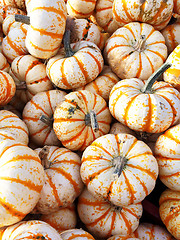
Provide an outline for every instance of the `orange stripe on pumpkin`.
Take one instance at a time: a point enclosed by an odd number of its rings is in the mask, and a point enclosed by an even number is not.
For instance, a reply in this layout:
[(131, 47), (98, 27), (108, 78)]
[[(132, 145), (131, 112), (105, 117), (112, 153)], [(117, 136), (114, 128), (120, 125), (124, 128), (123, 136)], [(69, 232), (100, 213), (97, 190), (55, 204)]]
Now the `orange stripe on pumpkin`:
[(86, 82), (87, 83), (90, 81), (89, 76), (89, 74), (87, 70), (86, 71), (86, 67), (84, 63), (78, 58), (74, 55), (73, 57), (75, 58), (80, 69), (83, 74), (85, 79), (84, 79)]
[(157, 177), (155, 173), (154, 173), (149, 170), (139, 166), (131, 165), (133, 164), (128, 164), (128, 166), (139, 170), (142, 171), (148, 175), (153, 179), (156, 180)]
[(122, 171), (122, 173), (124, 177), (126, 186), (127, 186), (127, 191), (129, 192), (130, 196), (130, 204), (133, 204), (136, 199), (135, 194), (134, 196), (135, 192), (132, 185), (130, 184), (129, 180), (126, 175), (124, 171)]
[(48, 31), (41, 28), (35, 28), (35, 27), (31, 25), (31, 28), (35, 31), (36, 31), (40, 33), (40, 35), (44, 35), (52, 37), (53, 39), (56, 38), (62, 39), (63, 35), (62, 33), (58, 33), (48, 32)]
[(55, 13), (59, 15), (65, 19), (66, 19), (66, 17), (65, 12), (61, 9), (57, 9), (54, 7), (42, 6), (44, 7), (36, 7), (32, 8), (30, 12), (33, 12), (39, 10), (45, 11), (51, 13)]

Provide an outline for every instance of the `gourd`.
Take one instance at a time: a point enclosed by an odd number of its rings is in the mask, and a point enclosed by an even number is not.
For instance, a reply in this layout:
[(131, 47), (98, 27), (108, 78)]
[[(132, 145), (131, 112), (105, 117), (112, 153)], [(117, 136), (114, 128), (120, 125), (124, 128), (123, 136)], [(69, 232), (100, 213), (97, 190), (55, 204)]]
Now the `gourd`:
[(156, 80), (165, 70), (172, 65), (167, 62), (163, 65), (145, 82), (137, 78), (125, 79), (120, 81), (114, 85), (111, 91), (109, 99), (109, 109), (113, 117), (133, 130), (151, 133), (159, 133), (164, 131), (170, 127), (176, 124), (179, 118), (180, 110), (180, 95), (177, 89), (176, 89), (170, 84), (163, 81), (156, 82)]
[(0, 183), (1, 187), (0, 216), (0, 227), (7, 226), (11, 225), (20, 221), (29, 213), (30, 213), (37, 203), (40, 196), (40, 193), (44, 183), (44, 170), (41, 164), (40, 159), (37, 154), (31, 149), (25, 145), (14, 140), (4, 140), (0, 142), (0, 159), (1, 157), (0, 166)]
[(4, 20), (2, 24), (2, 28), (4, 35), (8, 35), (9, 31), (13, 28), (22, 26), (23, 23), (15, 21), (15, 15), (8, 15)]
[(114, 0), (113, 5), (113, 17), (119, 25), (120, 26), (122, 26), (130, 22), (134, 22), (136, 21), (140, 22), (144, 22), (152, 25), (155, 29), (160, 30), (164, 28), (168, 23), (172, 17), (173, 9), (174, 3), (173, 5), (173, 0), (168, 0), (166, 1), (162, 0), (156, 1), (146, 0), (138, 1), (134, 0), (128, 1), (118, 0)]
[(152, 152), (148, 145), (129, 134), (118, 133), (120, 134), (107, 134), (98, 138), (94, 141), (83, 151), (81, 162), (82, 162), (80, 170), (82, 180), (94, 197), (100, 197), (107, 201), (108, 201), (115, 205), (120, 207), (141, 202), (154, 188), (158, 174), (158, 165), (156, 160), (152, 153)]
[(1, 53), (0, 54), (0, 71), (9, 72), (10, 66), (5, 56)]
[(161, 32), (154, 29), (150, 24), (136, 22), (132, 22), (117, 29), (106, 42), (104, 50), (104, 57), (114, 73), (121, 79), (132, 78), (140, 78), (141, 80), (145, 80), (161, 66), (165, 61), (167, 57), (167, 48), (164, 37)]
[(95, 240), (93, 236), (89, 233), (86, 231), (82, 229), (79, 229), (76, 228), (68, 230), (62, 232), (60, 235), (61, 236), (63, 240)]
[(80, 91), (71, 92), (66, 95), (64, 101), (56, 107), (54, 114), (53, 128), (57, 137), (65, 147), (73, 151), (77, 150), (82, 151), (89, 145), (97, 138), (109, 132), (111, 120), (111, 115), (108, 108), (106, 101), (102, 97), (97, 94), (92, 93), (86, 90), (78, 90)]

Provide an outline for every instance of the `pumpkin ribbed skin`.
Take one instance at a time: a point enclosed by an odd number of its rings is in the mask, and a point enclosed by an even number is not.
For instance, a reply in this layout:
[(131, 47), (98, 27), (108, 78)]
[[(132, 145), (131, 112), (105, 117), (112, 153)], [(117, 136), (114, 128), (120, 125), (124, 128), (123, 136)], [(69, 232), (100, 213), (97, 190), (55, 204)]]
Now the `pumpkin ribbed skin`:
[(5, 56), (1, 53), (0, 54), (0, 70), (5, 72), (9, 72), (10, 66)]
[(25, 15), (25, 12), (17, 8), (7, 5), (8, 6), (4, 5), (0, 5), (0, 24), (2, 24), (5, 18), (10, 15), (19, 14)]
[(168, 49), (168, 53), (170, 54), (180, 43), (180, 23), (178, 22), (176, 23), (174, 23), (169, 25), (164, 28), (161, 32), (163, 35), (164, 36), (166, 45)]
[(162, 81), (154, 83), (152, 89), (152, 93), (143, 93), (141, 90), (143, 89), (144, 83), (141, 79), (133, 78), (131, 79), (126, 79), (122, 80), (115, 85), (114, 86), (111, 91), (109, 101), (109, 108), (112, 115), (114, 117), (120, 122), (126, 125), (131, 129), (138, 131), (153, 133), (157, 133), (165, 131), (168, 128), (173, 125), (178, 121), (180, 112), (180, 93), (171, 85)]
[(103, 57), (99, 48), (93, 43), (86, 41), (81, 41), (76, 43), (72, 44), (72, 50), (76, 52), (73, 56), (69, 57), (65, 57), (64, 49), (61, 49), (55, 57), (50, 58), (47, 64), (47, 75), (56, 86), (63, 89), (71, 89), (81, 87), (94, 80), (99, 74), (103, 70), (104, 62)]
[(173, 85), (173, 86), (179, 90), (180, 90), (180, 43), (169, 55), (167, 59), (167, 61), (171, 63), (173, 65), (170, 68), (165, 71), (163, 75), (163, 79), (164, 81), (169, 83)]
[(3, 38), (2, 45), (2, 51), (5, 56), (10, 63), (17, 57), (22, 55), (29, 54), (25, 45), (25, 41), (28, 25), (24, 24), (21, 24), (21, 25), (15, 28), (12, 28), (9, 32), (7, 36)]
[(11, 28), (12, 29), (16, 27), (19, 27), (23, 24), (20, 22), (15, 21), (15, 16), (13, 15), (8, 15), (4, 20), (2, 24), (2, 28), (4, 35), (8, 35), (8, 34)]
[(3, 106), (10, 102), (13, 96), (15, 95), (16, 87), (15, 83), (12, 77), (7, 73), (3, 71), (0, 71), (0, 106)]
[(107, 201), (104, 201), (96, 198), (85, 188), (81, 195), (79, 196), (77, 208), (79, 216), (81, 220), (89, 231), (91, 233), (97, 237), (100, 237), (104, 239), (116, 234), (126, 235), (130, 235), (137, 228), (139, 224), (139, 220), (142, 215), (142, 207), (141, 203), (130, 205), (126, 207), (119, 207), (111, 204)]
[(61, 236), (63, 240), (95, 240), (93, 236), (89, 233), (88, 232), (83, 230), (84, 229), (78, 229), (74, 228), (76, 229), (72, 229), (64, 231), (59, 235)]
[(82, 157), (82, 162), (80, 171), (82, 179), (90, 192), (96, 197), (100, 196), (118, 206), (128, 206), (126, 205), (137, 203), (143, 200), (154, 188), (158, 173), (158, 164), (149, 147), (142, 141), (137, 140), (135, 137), (129, 134), (120, 134), (115, 135), (113, 134), (107, 134), (98, 138), (89, 146), (84, 151)]
[(109, 95), (112, 88), (119, 80), (119, 79), (112, 71), (110, 67), (106, 65), (96, 79), (91, 82), (80, 88), (77, 88), (76, 91), (79, 90), (87, 90), (97, 94), (104, 98), (107, 102), (109, 99)]
[(56, 230), (48, 224), (42, 221), (36, 220), (31, 220), (29, 221), (22, 221), (18, 223), (13, 225), (6, 228), (2, 234), (2, 236), (1, 240), (10, 240), (31, 239), (58, 240), (62, 240), (62, 239)]
[(170, 189), (180, 191), (180, 172), (179, 168), (180, 162), (180, 153), (178, 149), (180, 149), (180, 124), (177, 125), (170, 128), (158, 137), (158, 138), (155, 145), (155, 156), (157, 160), (159, 167), (159, 177), (162, 182)]
[(153, 239), (162, 240), (175, 240), (171, 234), (164, 228), (162, 226), (156, 225), (149, 223), (141, 223), (137, 229), (135, 230), (134, 235), (139, 239), (144, 239), (149, 240)]
[(53, 87), (50, 80), (47, 76), (46, 71), (46, 66), (38, 59), (30, 55), (21, 55), (23, 56), (16, 57), (13, 61), (11, 65), (10, 74), (13, 78), (14, 79), (17, 86), (17, 87), (24, 83), (25, 87), (25, 90), (21, 89), (16, 91), (16, 95), (25, 103), (29, 101), (33, 96), (39, 92), (43, 92), (46, 91), (51, 90), (54, 88)]
[(1, 227), (13, 224), (23, 219), (35, 206), (40, 196), (40, 193), (44, 183), (44, 170), (41, 164), (40, 159), (37, 154), (31, 149), (25, 145), (12, 140), (5, 140), (0, 142), (0, 159), (1, 157), (0, 166), (0, 182), (1, 188), (0, 203), (1, 201), (0, 210), (1, 213), (0, 218), (0, 227)]
[(0, 141), (5, 140), (16, 140), (16, 141), (24, 144), (27, 145), (29, 141), (29, 136), (28, 129), (25, 123), (15, 114), (10, 111), (6, 110), (0, 110)]
[(10, 6), (24, 10), (25, 10), (26, 6), (25, 5), (25, 0), (0, 0), (0, 5), (7, 6), (9, 5)]
[(41, 117), (44, 116), (51, 120), (55, 110), (56, 106), (62, 102), (66, 93), (60, 90), (49, 90), (49, 91), (37, 93), (25, 106), (22, 113), (23, 119), (26, 124), (28, 128), (31, 140), (37, 144), (38, 146), (51, 145), (60, 145), (60, 142), (56, 136), (52, 127), (51, 124), (49, 125), (45, 123), (40, 120)]
[(92, 15), (96, 5), (96, 1), (98, 0), (90, 0), (92, 1), (84, 0), (67, 0), (67, 5), (66, 3), (67, 9), (67, 11), (69, 15), (77, 18), (87, 18), (91, 16), (89, 15)]
[(39, 220), (45, 221), (53, 227), (60, 233), (66, 230), (75, 228), (77, 223), (77, 216), (74, 202), (73, 204), (70, 205), (64, 208), (59, 209), (58, 211), (48, 214), (42, 214)]
[(27, 33), (26, 42), (26, 46), (30, 54), (37, 58), (46, 59), (51, 57), (56, 54), (60, 46), (63, 36), (65, 29), (66, 19), (67, 15), (66, 10), (66, 6), (64, 0), (56, 0), (52, 1), (46, 0), (41, 1), (31, 0), (27, 0), (26, 5), (27, 11), (30, 18), (30, 24)]
[(119, 28), (119, 26), (115, 20), (113, 18), (112, 12), (112, 8), (114, 0), (98, 0), (95, 9), (95, 16), (96, 20), (100, 27), (102, 27), (104, 30), (105, 31), (109, 33), (113, 33), (115, 31)]
[[(41, 213), (45, 214), (57, 211), (61, 207), (66, 207), (74, 202), (75, 198), (78, 197), (82, 190), (83, 184), (80, 175), (80, 157), (75, 153), (65, 148), (59, 148), (55, 146), (46, 146), (41, 149), (34, 149), (39, 155), (44, 166), (45, 172), (45, 183), (41, 192), (40, 198), (36, 206), (36, 210)], [(41, 159), (40, 153), (45, 154)]]
[(135, 0), (128, 1), (120, 0), (114, 0), (113, 5), (113, 17), (117, 22), (120, 26), (122, 26), (130, 22), (134, 22), (136, 21), (140, 22), (144, 22), (152, 25), (155, 29), (160, 30), (164, 28), (167, 25), (171, 18), (173, 11), (173, 0), (166, 0), (168, 1), (160, 0), (156, 1), (146, 0), (141, 1)]
[(159, 210), (160, 216), (167, 229), (176, 239), (180, 239), (180, 230), (179, 226), (180, 212), (180, 193), (179, 191), (175, 191), (168, 189), (166, 189), (161, 195), (159, 201)]
[(104, 55), (113, 72), (122, 79), (135, 77), (140, 79), (145, 80), (156, 70), (163, 64), (167, 57), (167, 48), (165, 44), (165, 40), (162, 34), (158, 31), (154, 29), (151, 25), (144, 23), (134, 22), (127, 24), (122, 27), (117, 29), (111, 36), (106, 43), (104, 51)]
[[(105, 100), (100, 96), (96, 94), (90, 92), (86, 90), (79, 90), (81, 91), (72, 92), (66, 95), (64, 100), (55, 110), (54, 115), (54, 119), (53, 128), (57, 136), (60, 140), (64, 146), (74, 151), (78, 150), (82, 151), (89, 145), (97, 138), (109, 132), (111, 120), (111, 116), (107, 105)], [(97, 131), (92, 129), (92, 125), (88, 122), (86, 122), (86, 118), (88, 118), (91, 111), (94, 111), (99, 127)]]

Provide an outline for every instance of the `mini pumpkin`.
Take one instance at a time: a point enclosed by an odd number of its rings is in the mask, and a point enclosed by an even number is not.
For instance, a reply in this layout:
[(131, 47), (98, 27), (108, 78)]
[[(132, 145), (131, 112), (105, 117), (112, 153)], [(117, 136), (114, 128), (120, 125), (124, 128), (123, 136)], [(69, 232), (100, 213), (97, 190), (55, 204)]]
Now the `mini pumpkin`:
[(164, 37), (161, 32), (157, 31), (149, 24), (136, 22), (132, 22), (117, 29), (106, 42), (104, 50), (104, 56), (112, 70), (118, 77), (122, 79), (129, 78), (139, 78), (145, 80), (162, 65), (165, 61), (167, 57), (167, 48)]
[(24, 10), (23, 12), (21, 9), (8, 5), (0, 4), (0, 24), (2, 24), (5, 18), (10, 15), (19, 14), (24, 15), (26, 14)]
[(0, 54), (0, 70), (5, 72), (9, 72), (10, 66), (5, 56), (1, 53)]
[(109, 132), (111, 120), (111, 115), (108, 108), (106, 101), (100, 96), (89, 91), (85, 90), (81, 90), (73, 92), (66, 95), (64, 101), (60, 104), (59, 104), (55, 110), (54, 115), (53, 129), (54, 129), (56, 135), (63, 145), (67, 148), (74, 151), (78, 150), (82, 151), (89, 145), (97, 138)]
[(22, 24), (22, 23), (15, 21), (15, 15), (8, 15), (4, 20), (2, 24), (2, 28), (4, 35), (8, 35), (8, 34), (10, 30), (11, 29), (16, 27), (20, 27)]
[(60, 235), (61, 236), (63, 240), (95, 240), (93, 236), (89, 233), (86, 231), (82, 229), (79, 229), (76, 228), (68, 230), (62, 232)]

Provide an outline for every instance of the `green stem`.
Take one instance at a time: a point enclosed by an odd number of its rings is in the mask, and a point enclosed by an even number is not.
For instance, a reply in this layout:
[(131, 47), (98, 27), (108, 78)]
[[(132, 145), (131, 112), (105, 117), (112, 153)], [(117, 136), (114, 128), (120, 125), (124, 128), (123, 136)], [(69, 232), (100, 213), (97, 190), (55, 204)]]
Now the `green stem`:
[(145, 93), (150, 93), (152, 89), (152, 87), (154, 83), (164, 71), (166, 71), (170, 66), (171, 68), (172, 64), (167, 62), (165, 62), (162, 66), (155, 71), (148, 79), (145, 84), (143, 88), (142, 87), (142, 92)]

